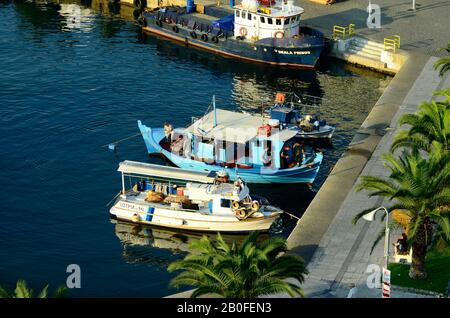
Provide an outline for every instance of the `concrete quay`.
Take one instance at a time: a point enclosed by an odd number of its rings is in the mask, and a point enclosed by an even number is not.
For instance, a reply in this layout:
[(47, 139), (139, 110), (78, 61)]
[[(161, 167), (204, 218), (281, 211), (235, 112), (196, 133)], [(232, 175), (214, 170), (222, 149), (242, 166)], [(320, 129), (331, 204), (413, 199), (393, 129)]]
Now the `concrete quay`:
[(372, 4), (381, 7), (381, 28), (368, 28), (366, 22), (368, 15), (367, 11), (368, 1), (354, 0), (339, 1), (331, 5), (322, 5), (306, 0), (295, 0), (296, 3), (305, 9), (302, 19), (304, 25), (316, 28), (323, 32), (327, 37), (331, 38), (334, 25), (346, 26), (352, 23), (355, 24), (355, 33), (376, 42), (383, 43), (384, 37), (392, 35), (401, 35), (401, 49), (408, 52), (418, 52), (433, 56), (444, 56), (445, 52), (437, 51), (442, 47), (446, 47), (450, 39), (450, 21), (449, 17), (450, 5), (450, 0), (418, 0), (415, 11), (411, 10), (412, 0), (371, 0)]
[[(289, 252), (302, 256), (308, 264), (309, 275), (303, 287), (309, 297), (346, 297), (351, 284), (356, 284), (358, 291), (354, 297), (381, 297), (380, 289), (369, 289), (366, 284), (368, 276), (366, 272), (369, 264), (383, 265), (383, 242), (376, 246), (372, 254), (370, 252), (374, 239), (385, 224), (379, 221), (371, 222), (360, 220), (356, 226), (351, 223), (354, 216), (365, 209), (375, 208), (387, 204), (381, 199), (368, 197), (366, 192), (356, 192), (355, 188), (361, 175), (387, 176), (389, 172), (383, 165), (380, 156), (389, 150), (393, 137), (400, 128), (397, 124), (401, 114), (415, 112), (420, 102), (431, 100), (433, 91), (450, 86), (449, 76), (442, 80), (432, 66), (437, 58), (417, 53), (413, 53), (391, 82), (389, 86), (380, 98), (356, 134), (348, 149), (339, 160), (288, 239)], [(416, 297), (411, 293), (393, 289), (393, 297)]]

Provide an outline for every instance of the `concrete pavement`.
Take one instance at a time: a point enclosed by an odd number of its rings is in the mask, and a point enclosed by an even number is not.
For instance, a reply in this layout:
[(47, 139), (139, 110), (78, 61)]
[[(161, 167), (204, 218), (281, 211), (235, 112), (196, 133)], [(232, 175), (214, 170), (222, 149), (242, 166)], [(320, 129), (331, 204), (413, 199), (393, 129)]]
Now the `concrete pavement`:
[(397, 34), (401, 36), (401, 49), (408, 51), (419, 52), (434, 56), (443, 56), (445, 52), (438, 52), (437, 48), (447, 47), (450, 37), (448, 30), (450, 30), (450, 0), (416, 0), (417, 6), (415, 11), (410, 10), (412, 6), (412, 0), (371, 0), (373, 5), (379, 5), (381, 10), (381, 29), (369, 29), (366, 25), (368, 0), (349, 0), (338, 2), (332, 5), (322, 5), (306, 0), (294, 0), (306, 10), (302, 18), (304, 24), (319, 29), (330, 38), (334, 25), (346, 26), (351, 23), (355, 23), (356, 33), (383, 44), (384, 37)]
[[(385, 224), (379, 221), (371, 222), (360, 220), (356, 226), (350, 222), (357, 213), (367, 209), (388, 204), (379, 198), (368, 198), (367, 193), (354, 191), (361, 175), (387, 176), (389, 172), (383, 165), (380, 156), (388, 151), (393, 137), (400, 128), (397, 123), (402, 114), (416, 111), (419, 103), (431, 99), (434, 90), (450, 86), (450, 78), (441, 79), (433, 68), (436, 58), (414, 53), (393, 80), (388, 88), (379, 100), (354, 138), (348, 150), (339, 161), (290, 236), (288, 242), (292, 252), (304, 257), (309, 262), (308, 267), (310, 273), (303, 287), (310, 297), (346, 297), (350, 284), (356, 284), (358, 291), (355, 297), (380, 297), (380, 290), (367, 288), (366, 283), (368, 276), (366, 272), (369, 264), (383, 264), (383, 246), (382, 242), (376, 246), (372, 254), (370, 252), (374, 239)], [(411, 297), (415, 295), (399, 290), (397, 296), (404, 297)], [(377, 216), (380, 221), (382, 212)]]

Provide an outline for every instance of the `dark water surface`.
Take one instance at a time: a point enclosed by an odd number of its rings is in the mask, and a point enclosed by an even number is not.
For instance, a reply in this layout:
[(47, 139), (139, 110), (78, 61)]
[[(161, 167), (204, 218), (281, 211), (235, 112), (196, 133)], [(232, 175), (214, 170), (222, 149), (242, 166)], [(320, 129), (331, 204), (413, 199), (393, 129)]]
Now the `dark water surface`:
[[(82, 289), (71, 291), (71, 297), (87, 296), (160, 297), (175, 291), (167, 288), (171, 276), (165, 271), (168, 263), (182, 256), (190, 236), (110, 222), (106, 204), (120, 189), (120, 176), (116, 171), (118, 163), (125, 159), (150, 162), (161, 162), (148, 157), (142, 140), (137, 138), (121, 143), (117, 153), (108, 152), (102, 145), (138, 133), (136, 121), (140, 119), (149, 126), (159, 126), (168, 119), (176, 126), (189, 124), (191, 116), (202, 116), (215, 93), (218, 108), (256, 110), (263, 100), (271, 100), (277, 91), (294, 91), (328, 98), (322, 107), (323, 117), (337, 127), (332, 147), (326, 149), (324, 162), (313, 189), (318, 190), (328, 173), (378, 98), (389, 79), (329, 61), (323, 62), (318, 71), (280, 70), (244, 64), (184, 48), (155, 38), (142, 36), (136, 26), (130, 21), (131, 9), (125, 7), (116, 15), (110, 15), (103, 3), (93, 2), (87, 5), (12, 3), (3, 0), (0, 4), (0, 208), (0, 284), (13, 285), (17, 279), (24, 278), (36, 289), (48, 282), (54, 287), (66, 281), (66, 265), (75, 263), (81, 266)], [(296, 215), (300, 216), (315, 194), (304, 186), (281, 186), (254, 186), (256, 191), (266, 196), (275, 204)], [(286, 217), (275, 226), (272, 234), (287, 236), (295, 223)]]

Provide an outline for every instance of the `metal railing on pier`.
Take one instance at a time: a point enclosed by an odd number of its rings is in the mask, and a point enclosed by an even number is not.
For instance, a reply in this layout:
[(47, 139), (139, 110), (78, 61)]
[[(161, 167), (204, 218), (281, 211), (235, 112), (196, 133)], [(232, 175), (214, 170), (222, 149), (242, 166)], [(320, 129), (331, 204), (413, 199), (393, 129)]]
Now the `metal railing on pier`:
[(384, 38), (384, 50), (396, 52), (396, 50), (400, 48), (400, 36), (398, 35), (393, 35)]
[(350, 37), (355, 35), (355, 24), (350, 24), (346, 27), (337, 25), (334, 25), (333, 30), (333, 39), (346, 39)]

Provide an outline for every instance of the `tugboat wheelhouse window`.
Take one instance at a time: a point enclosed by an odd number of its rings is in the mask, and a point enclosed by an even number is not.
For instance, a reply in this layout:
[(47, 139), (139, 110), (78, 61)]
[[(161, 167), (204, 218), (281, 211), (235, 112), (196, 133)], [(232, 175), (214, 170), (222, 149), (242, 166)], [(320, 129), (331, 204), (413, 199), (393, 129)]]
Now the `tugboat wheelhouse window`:
[(281, 19), (276, 19), (276, 25), (281, 25)]
[(285, 25), (288, 25), (290, 21), (290, 18), (286, 18), (284, 22)]
[(240, 17), (240, 12), (241, 11), (237, 10), (236, 10), (235, 14), (236, 12), (236, 17)]
[(249, 12), (247, 16), (248, 20), (251, 20), (252, 18), (251, 12), (250, 14)]
[(268, 24), (273, 24), (273, 22), (272, 18), (268, 18), (267, 21), (268, 19)]
[(265, 23), (265, 17), (262, 17), (261, 15), (260, 19), (261, 23)]

